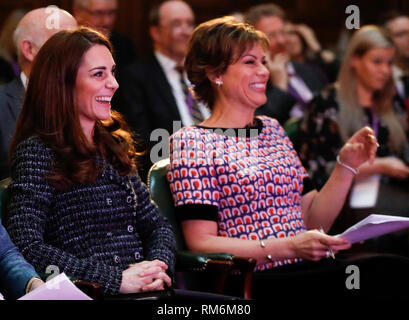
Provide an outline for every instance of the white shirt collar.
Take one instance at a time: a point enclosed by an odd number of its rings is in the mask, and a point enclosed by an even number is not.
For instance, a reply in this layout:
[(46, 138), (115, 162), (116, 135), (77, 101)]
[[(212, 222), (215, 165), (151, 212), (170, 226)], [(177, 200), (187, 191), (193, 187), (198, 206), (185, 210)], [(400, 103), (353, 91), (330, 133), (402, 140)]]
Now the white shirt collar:
[(401, 79), (401, 78), (404, 74), (403, 70), (397, 66), (396, 65), (392, 65), (392, 70), (393, 78), (396, 79)]
[(25, 89), (26, 90), (27, 90), (28, 80), (28, 79), (24, 72), (21, 72), (20, 74), (20, 78)]
[(166, 72), (175, 70), (175, 68), (177, 64), (175, 61), (158, 51), (155, 51), (154, 53), (160, 64), (165, 71)]

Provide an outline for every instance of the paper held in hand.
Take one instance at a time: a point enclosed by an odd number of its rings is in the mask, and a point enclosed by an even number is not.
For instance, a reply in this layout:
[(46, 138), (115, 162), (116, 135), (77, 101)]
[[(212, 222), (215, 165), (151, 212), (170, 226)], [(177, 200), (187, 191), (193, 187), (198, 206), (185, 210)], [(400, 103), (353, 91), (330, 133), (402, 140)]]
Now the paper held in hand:
[(379, 236), (401, 230), (409, 227), (409, 218), (405, 217), (373, 214), (352, 226), (342, 233), (335, 236), (337, 237), (341, 237), (346, 239), (353, 244), (362, 241)]
[(48, 281), (44, 284), (36, 289), (23, 296), (18, 300), (93, 300), (85, 294), (74, 285), (67, 277), (64, 272)]

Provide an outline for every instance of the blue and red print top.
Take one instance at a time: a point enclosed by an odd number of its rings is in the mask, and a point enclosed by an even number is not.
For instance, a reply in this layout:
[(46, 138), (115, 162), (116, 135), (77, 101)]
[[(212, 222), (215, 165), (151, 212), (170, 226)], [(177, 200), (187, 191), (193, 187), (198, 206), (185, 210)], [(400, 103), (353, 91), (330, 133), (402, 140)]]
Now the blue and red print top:
[[(292, 237), (306, 230), (301, 207), (301, 199), (304, 189), (304, 179), (309, 179), (307, 174), (283, 129), (276, 120), (263, 116), (255, 118), (260, 127), (254, 130), (238, 129), (216, 129), (197, 126), (184, 127), (170, 137), (170, 167), (168, 178), (177, 211), (182, 219), (200, 219), (217, 221), (218, 226), (218, 235), (249, 240), (258, 240), (274, 238)], [(299, 261), (299, 259), (287, 259), (282, 261), (267, 262), (257, 266), (255, 270), (262, 270)]]

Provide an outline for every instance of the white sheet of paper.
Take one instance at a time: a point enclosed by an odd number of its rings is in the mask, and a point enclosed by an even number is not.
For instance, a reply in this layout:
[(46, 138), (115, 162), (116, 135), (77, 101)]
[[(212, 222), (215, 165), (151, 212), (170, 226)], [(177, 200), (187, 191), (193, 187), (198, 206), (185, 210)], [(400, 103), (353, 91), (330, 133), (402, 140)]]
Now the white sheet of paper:
[(85, 294), (74, 285), (68, 278), (64, 273), (63, 273), (48, 281), (44, 284), (35, 290), (30, 292), (19, 299), (20, 300), (93, 300)]
[(372, 214), (349, 228), (341, 234), (336, 235), (336, 237), (341, 237), (345, 238), (352, 243), (354, 243), (362, 241), (385, 234), (393, 232), (407, 228), (409, 228), (409, 217), (392, 216)]
[(366, 179), (358, 182), (353, 185), (350, 197), (350, 208), (371, 208), (375, 207), (378, 195), (381, 175), (374, 175)]
[(2, 294), (0, 292), (0, 300), (4, 300), (4, 298)]

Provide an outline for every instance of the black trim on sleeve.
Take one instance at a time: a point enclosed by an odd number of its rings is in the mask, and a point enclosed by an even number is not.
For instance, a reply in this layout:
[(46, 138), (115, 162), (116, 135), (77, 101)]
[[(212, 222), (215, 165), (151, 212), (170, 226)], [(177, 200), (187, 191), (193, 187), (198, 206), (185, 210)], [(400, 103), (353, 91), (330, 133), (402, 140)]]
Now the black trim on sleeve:
[(313, 190), (316, 189), (316, 186), (315, 186), (313, 181), (308, 177), (306, 177), (303, 179), (303, 183), (304, 187), (303, 190), (302, 195), (304, 195)]
[(176, 206), (175, 211), (176, 216), (180, 221), (189, 220), (206, 220), (218, 222), (218, 210), (217, 206), (200, 204), (185, 204), (187, 205)]

